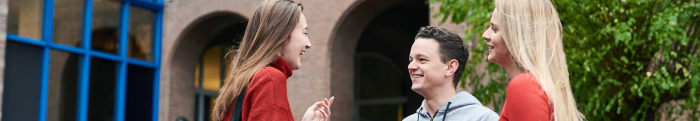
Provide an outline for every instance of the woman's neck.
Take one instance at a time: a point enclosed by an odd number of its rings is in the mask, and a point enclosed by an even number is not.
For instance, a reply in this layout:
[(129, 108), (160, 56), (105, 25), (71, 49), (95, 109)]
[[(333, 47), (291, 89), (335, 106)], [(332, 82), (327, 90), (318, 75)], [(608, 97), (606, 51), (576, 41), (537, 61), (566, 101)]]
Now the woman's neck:
[(506, 71), (507, 74), (509, 78), (513, 79), (513, 78), (519, 74), (523, 73), (523, 70), (518, 67), (515, 63), (514, 61), (510, 61), (510, 63), (507, 63), (509, 64), (503, 66)]

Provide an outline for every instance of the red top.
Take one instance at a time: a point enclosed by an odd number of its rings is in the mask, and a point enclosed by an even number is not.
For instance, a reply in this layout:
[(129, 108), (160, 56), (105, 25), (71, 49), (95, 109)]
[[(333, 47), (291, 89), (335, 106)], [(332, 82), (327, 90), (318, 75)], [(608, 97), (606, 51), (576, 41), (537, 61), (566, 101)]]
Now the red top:
[[(287, 95), (286, 80), (292, 75), (292, 71), (286, 62), (279, 56), (276, 61), (265, 67), (257, 71), (250, 80), (242, 106), (242, 112), (241, 117), (242, 121), (294, 121)], [(230, 121), (233, 105), (229, 110), (223, 121)]]
[(503, 108), (501, 114), (499, 121), (546, 121), (550, 120), (553, 112), (553, 107), (548, 103), (550, 102), (546, 93), (542, 89), (533, 75), (529, 73), (522, 73), (513, 78), (509, 83), (506, 94), (506, 100)]

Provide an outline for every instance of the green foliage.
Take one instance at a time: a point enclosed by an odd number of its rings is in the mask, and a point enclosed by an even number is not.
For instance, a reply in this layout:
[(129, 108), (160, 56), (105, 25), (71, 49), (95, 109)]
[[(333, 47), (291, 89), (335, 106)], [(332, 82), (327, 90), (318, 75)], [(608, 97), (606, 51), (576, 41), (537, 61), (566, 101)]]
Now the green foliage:
[[(681, 101), (683, 105), (676, 109), (664, 109), (666, 115), (683, 114), (683, 110), (689, 110), (688, 119), (697, 120), (700, 113), (698, 106), (700, 102), (699, 84), (700, 76), (700, 60), (698, 52), (700, 41), (700, 1), (694, 0), (555, 0), (554, 4), (558, 10), (563, 27), (564, 37), (564, 45), (570, 76), (571, 86), (580, 110), (588, 120), (660, 120), (661, 104), (673, 101)], [(489, 79), (489, 83), (483, 84), (479, 81), (470, 81), (467, 85), (476, 89), (472, 94), (485, 103), (491, 102), (495, 104), (498, 113), (505, 98), (506, 78), (504, 72), (498, 65), (491, 63), (487, 64), (485, 73), (477, 72), (475, 67), (485, 58), (487, 49), (485, 42), (481, 40), (481, 35), (488, 26), (492, 12), (495, 6), (492, 0), (427, 0), (431, 3), (441, 3), (438, 13), (432, 17), (441, 17), (444, 23), (449, 17), (451, 23), (465, 23), (469, 25), (465, 30), (465, 40), (478, 40), (478, 44), (474, 46), (472, 51), (473, 55), (463, 79), (476, 80)], [(492, 75), (500, 73), (500, 77), (487, 77), (486, 73)]]

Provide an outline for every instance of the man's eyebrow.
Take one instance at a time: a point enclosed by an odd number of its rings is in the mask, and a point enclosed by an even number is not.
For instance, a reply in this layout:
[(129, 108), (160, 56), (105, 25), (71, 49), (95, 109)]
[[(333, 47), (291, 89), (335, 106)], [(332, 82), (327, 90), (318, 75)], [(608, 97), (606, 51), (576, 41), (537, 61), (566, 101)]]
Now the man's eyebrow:
[(422, 57), (420, 56), (424, 57), (428, 57), (426, 55), (422, 54), (416, 54), (417, 57)]

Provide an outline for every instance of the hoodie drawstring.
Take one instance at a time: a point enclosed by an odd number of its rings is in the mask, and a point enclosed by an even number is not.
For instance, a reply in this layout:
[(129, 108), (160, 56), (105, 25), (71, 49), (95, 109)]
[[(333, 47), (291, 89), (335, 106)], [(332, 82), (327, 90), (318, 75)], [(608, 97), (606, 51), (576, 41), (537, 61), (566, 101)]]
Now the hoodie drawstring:
[(418, 109), (417, 121), (419, 121), (420, 117), (421, 111), (423, 107), (420, 107), (419, 111)]
[(446, 109), (444, 111), (443, 120), (441, 121), (445, 121), (446, 116), (447, 112), (448, 108), (449, 109), (451, 102), (448, 102)]
[[(448, 103), (445, 110), (444, 111), (443, 117), (442, 121), (445, 121), (446, 117), (447, 111), (449, 108), (451, 104), (451, 102), (448, 102)], [(417, 120), (415, 121), (421, 121), (419, 120), (420, 118), (421, 112), (423, 108), (424, 107), (420, 107), (419, 111), (418, 109), (418, 113)], [(439, 109), (437, 112), (436, 110), (436, 115), (438, 111), (439, 113)]]

